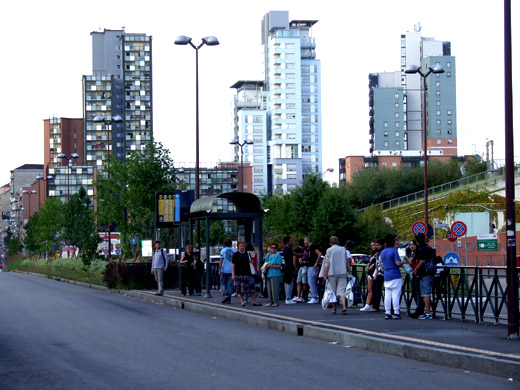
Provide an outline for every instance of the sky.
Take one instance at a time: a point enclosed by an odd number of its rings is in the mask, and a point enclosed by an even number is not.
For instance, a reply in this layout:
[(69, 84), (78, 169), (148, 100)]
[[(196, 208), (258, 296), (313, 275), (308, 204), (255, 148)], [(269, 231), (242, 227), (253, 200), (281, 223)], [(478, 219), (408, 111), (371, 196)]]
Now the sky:
[[(347, 1), (268, 0), (260, 1), (238, 0), (180, 2), (176, 1), (94, 0), (83, 2), (53, 0), (41, 1), (30, 0), (22, 2), (3, 2), (0, 8), (0, 32), (3, 37), (0, 70), (3, 79), (0, 97), (0, 185), (8, 183), (11, 170), (25, 164), (43, 164), (43, 120), (54, 117), (82, 118), (82, 75), (92, 75), (92, 51), (91, 32), (125, 27), (127, 33), (145, 33), (153, 37), (153, 101), (154, 138), (170, 150), (174, 163), (195, 162), (195, 51), (189, 47), (173, 45), (177, 35), (191, 36), (195, 44), (209, 34), (218, 37), (221, 45), (201, 48), (199, 52), (200, 112), (200, 163), (232, 160), (233, 98), (234, 90), (229, 87), (239, 80), (263, 80), (261, 33), (261, 20), (269, 10), (287, 10), (290, 20), (305, 19), (318, 20), (312, 31), (316, 41), (316, 54), (322, 65), (322, 112), (323, 170), (334, 168), (334, 172), (325, 174), (326, 181), (338, 181), (338, 159), (350, 155), (368, 155), (368, 73), (398, 71), (400, 67), (400, 36), (420, 23), (423, 36), (452, 42), (452, 55), (456, 56), (458, 138), (459, 154), (484, 154), (486, 139), (494, 140), (494, 159), (504, 159), (504, 51), (503, 2), (476, 0), (438, 0), (434, 2), (375, 0), (369, 2)], [(518, 69), (519, 25), (520, 9), (518, 2), (512, 1), (513, 69)], [(520, 120), (518, 71), (514, 77), (514, 117), (517, 124)], [(515, 156), (520, 156), (518, 136), (515, 140)]]

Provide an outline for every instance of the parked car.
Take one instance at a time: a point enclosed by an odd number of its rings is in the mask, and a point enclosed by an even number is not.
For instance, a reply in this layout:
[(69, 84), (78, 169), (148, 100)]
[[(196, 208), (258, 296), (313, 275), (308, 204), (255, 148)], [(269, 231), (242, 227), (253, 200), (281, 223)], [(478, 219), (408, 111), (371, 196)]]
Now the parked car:
[(352, 262), (352, 264), (368, 264), (370, 260), (370, 256), (365, 254), (351, 254)]

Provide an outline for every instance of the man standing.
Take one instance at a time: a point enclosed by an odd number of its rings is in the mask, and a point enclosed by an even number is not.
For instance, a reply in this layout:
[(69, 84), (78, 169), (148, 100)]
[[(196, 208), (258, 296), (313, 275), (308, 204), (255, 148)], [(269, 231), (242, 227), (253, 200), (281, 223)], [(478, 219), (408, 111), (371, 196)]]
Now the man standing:
[(285, 288), (285, 304), (293, 304), (297, 303), (292, 298), (294, 275), (293, 250), (294, 242), (292, 238), (287, 236), (283, 238), (284, 248), (283, 246), (282, 255), (284, 259), (283, 275), (283, 279)]
[(232, 262), (233, 256), (236, 251), (232, 246), (232, 240), (228, 237), (224, 242), (224, 248), (222, 249), (220, 254), (219, 269), (220, 283), (223, 297), (222, 302), (223, 303), (231, 304), (231, 296), (233, 291), (232, 268)]
[(168, 267), (168, 263), (167, 256), (164, 252), (164, 250), (161, 246), (161, 243), (158, 239), (155, 243), (155, 248), (152, 259), (152, 267), (151, 272), (154, 276), (158, 286), (158, 292), (154, 295), (162, 296), (164, 292), (164, 273)]
[(319, 303), (319, 299), (317, 283), (317, 278), (318, 262), (322, 255), (322, 254), (318, 249), (312, 242), (312, 238), (308, 235), (304, 240), (305, 245), (306, 249), (309, 253), (310, 260), (307, 273), (309, 286), (311, 295), (312, 298), (308, 301), (308, 304), (315, 304)]
[[(346, 315), (347, 312), (345, 295), (347, 272), (350, 272), (350, 263), (347, 263), (347, 254), (343, 247), (339, 247), (339, 239), (335, 236), (330, 236), (330, 248), (327, 249), (323, 265), (324, 271), (324, 281), (329, 280), (329, 286), (340, 299), (342, 304), (342, 315)], [(336, 314), (336, 303), (333, 303), (333, 307), (332, 314)]]
[(425, 313), (417, 317), (422, 320), (430, 320), (434, 318), (431, 311), (431, 290), (433, 281), (435, 276), (435, 272), (431, 273), (427, 272), (425, 264), (428, 259), (435, 258), (435, 251), (426, 242), (426, 238), (423, 233), (419, 233), (416, 237), (417, 247), (417, 257), (418, 263), (413, 275), (418, 275), (420, 279), (420, 286), (421, 298), (423, 299), (425, 308)]

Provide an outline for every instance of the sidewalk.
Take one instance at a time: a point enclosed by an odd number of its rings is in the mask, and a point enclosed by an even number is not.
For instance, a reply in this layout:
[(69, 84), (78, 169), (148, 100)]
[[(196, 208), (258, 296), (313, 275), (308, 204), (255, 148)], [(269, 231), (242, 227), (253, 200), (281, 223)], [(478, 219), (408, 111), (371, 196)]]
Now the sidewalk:
[[(287, 305), (281, 300), (279, 307), (252, 307), (250, 300), (246, 307), (241, 307), (239, 297), (233, 297), (231, 304), (221, 304), (221, 293), (211, 290), (212, 298), (204, 298), (204, 293), (200, 296), (181, 296), (179, 290), (167, 290), (163, 297), (154, 296), (155, 291), (121, 291), (121, 293), (147, 300), (203, 313), (214, 316), (235, 320), (300, 336), (309, 337), (375, 352), (384, 353), (466, 370), (510, 378), (520, 379), (520, 341), (507, 340), (507, 327), (503, 325), (477, 324), (466, 321), (436, 319), (432, 320), (420, 320), (412, 319), (402, 312), (402, 320), (384, 320), (384, 312), (360, 312), (358, 308), (348, 308), (346, 316), (341, 315), (341, 309), (333, 316), (330, 309), (324, 311), (320, 304), (310, 305), (306, 303)], [(261, 297), (258, 302), (267, 304), (267, 299)]]

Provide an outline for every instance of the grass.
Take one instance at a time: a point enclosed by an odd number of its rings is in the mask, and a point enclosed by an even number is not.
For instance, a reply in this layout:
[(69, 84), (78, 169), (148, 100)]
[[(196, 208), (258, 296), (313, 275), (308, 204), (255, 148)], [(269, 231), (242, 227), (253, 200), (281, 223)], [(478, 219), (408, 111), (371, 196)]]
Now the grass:
[(80, 259), (61, 259), (53, 260), (24, 258), (20, 256), (11, 256), (7, 263), (7, 271), (12, 271), (16, 270), (40, 274), (55, 278), (73, 280), (89, 284), (104, 285), (103, 280), (103, 272), (107, 263), (99, 259), (94, 261), (86, 267)]

